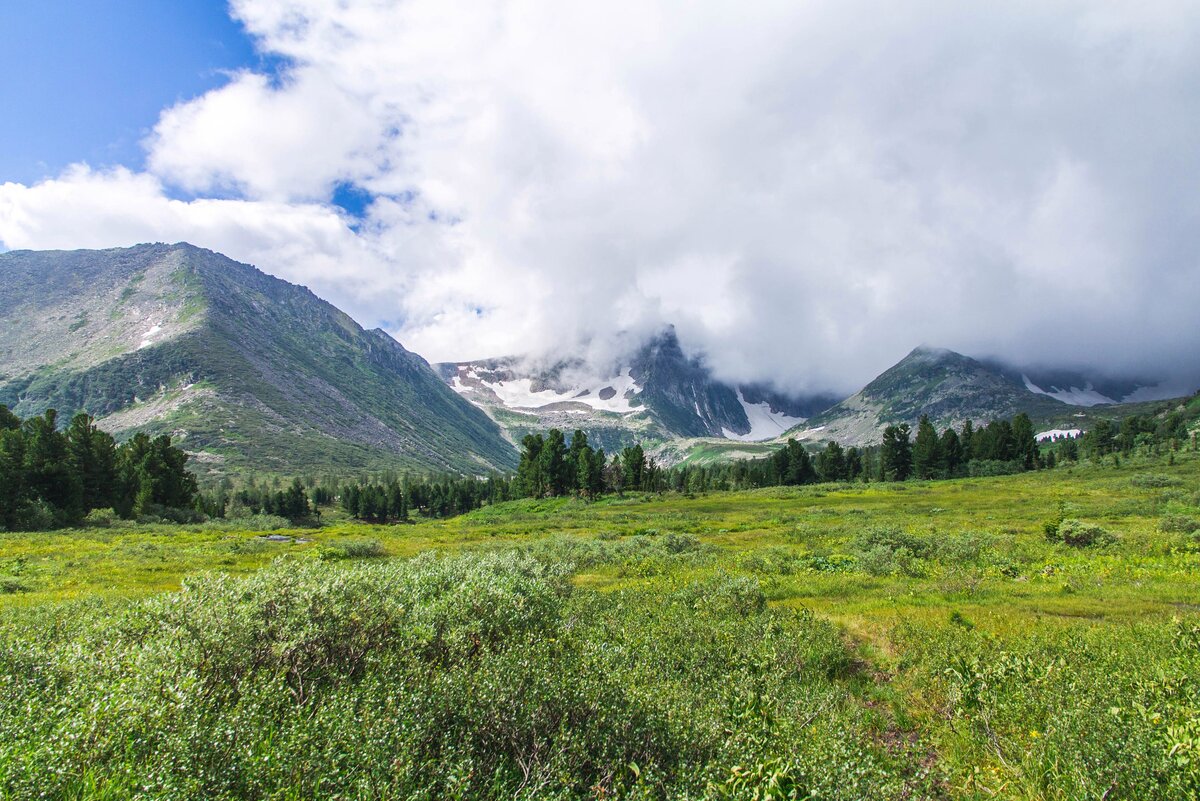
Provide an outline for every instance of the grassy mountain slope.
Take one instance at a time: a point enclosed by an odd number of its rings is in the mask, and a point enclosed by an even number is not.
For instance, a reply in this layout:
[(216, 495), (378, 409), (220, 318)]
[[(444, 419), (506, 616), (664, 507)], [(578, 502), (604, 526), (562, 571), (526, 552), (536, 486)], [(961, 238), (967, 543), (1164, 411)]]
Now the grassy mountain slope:
[(249, 266), (191, 245), (153, 245), (105, 251), (0, 253), (0, 400), (25, 416), (53, 406), (64, 413), (85, 409), (100, 417), (103, 426), (122, 436), (139, 430), (170, 432), (212, 469), (247, 467), (270, 470), (405, 468), (471, 471), (511, 466), (516, 456), (491, 419), (450, 391), (426, 363), (379, 330), (368, 331), (306, 289), (266, 275)]

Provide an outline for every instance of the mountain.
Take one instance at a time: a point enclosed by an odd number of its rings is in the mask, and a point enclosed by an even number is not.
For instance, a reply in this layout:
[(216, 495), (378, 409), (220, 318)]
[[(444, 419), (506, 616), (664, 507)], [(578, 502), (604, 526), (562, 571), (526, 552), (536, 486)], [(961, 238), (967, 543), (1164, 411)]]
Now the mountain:
[(119, 438), (138, 431), (171, 433), (203, 469), (213, 472), (244, 468), (283, 472), (400, 468), (477, 472), (514, 466), (516, 453), (491, 419), (449, 389), (428, 364), (380, 330), (364, 330), (348, 316), (310, 292), (221, 255), (186, 244), (153, 244), (101, 251), (16, 251), (0, 254), (0, 400), (24, 417), (54, 407), (63, 415), (86, 409)]
[(685, 355), (674, 329), (669, 327), (614, 364), (596, 365), (576, 356), (546, 365), (522, 356), (439, 364), (435, 367), (454, 390), (488, 412), (516, 442), (526, 433), (557, 427), (564, 430), (584, 429), (593, 441), (610, 450), (642, 440), (670, 441), (682, 438), (714, 438), (750, 442), (770, 440), (837, 400), (821, 396), (802, 398), (788, 396), (763, 385), (732, 386), (716, 379), (701, 359)]
[[(885, 426), (907, 422), (913, 429), (924, 413), (940, 431), (948, 426), (960, 427), (968, 418), (977, 424), (1023, 412), (1029, 414), (1040, 430), (1069, 430), (1085, 428), (1093, 419), (1140, 411), (1137, 402), (1114, 407), (1112, 399), (1101, 395), (1091, 381), (1061, 370), (1057, 373), (1066, 389), (1060, 389), (1049, 370), (1038, 374), (1048, 388), (1043, 389), (1024, 371), (994, 362), (977, 360), (949, 350), (920, 346), (852, 396), (826, 410), (789, 432), (790, 436), (818, 440), (834, 440), (844, 445), (879, 443)], [(1103, 387), (1119, 396), (1149, 394), (1139, 382), (1110, 379)]]
[(1162, 400), (1189, 394), (1194, 388), (1186, 380), (1154, 380), (1141, 376), (1113, 376), (1094, 370), (1035, 367), (1016, 367), (996, 361), (984, 361), (988, 366), (996, 368), (1019, 380), (1032, 393), (1047, 395), (1070, 405), (1089, 407), (1100, 405)]

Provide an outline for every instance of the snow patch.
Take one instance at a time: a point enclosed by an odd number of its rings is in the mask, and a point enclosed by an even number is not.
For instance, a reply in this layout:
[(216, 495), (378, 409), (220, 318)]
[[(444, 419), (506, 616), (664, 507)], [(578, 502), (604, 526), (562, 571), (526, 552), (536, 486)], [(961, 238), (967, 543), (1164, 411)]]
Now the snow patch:
[(781, 412), (773, 412), (768, 402), (753, 404), (746, 402), (741, 389), (737, 389), (737, 397), (744, 410), (750, 425), (750, 431), (745, 434), (738, 434), (722, 427), (722, 434), (728, 439), (745, 442), (754, 442), (774, 439), (800, 423), (804, 422), (805, 418), (793, 417)]
[(1114, 404), (1118, 401), (1097, 392), (1090, 381), (1084, 388), (1072, 387), (1064, 390), (1052, 386), (1049, 391), (1041, 388), (1034, 384), (1026, 375), (1021, 375), (1025, 386), (1031, 392), (1052, 397), (1071, 405), (1088, 407), (1103, 404)]
[(142, 335), (141, 341), (138, 347), (139, 350), (148, 347), (153, 344), (153, 337), (162, 331), (162, 326), (159, 324), (155, 324)]
[[(491, 390), (506, 407), (518, 409), (536, 409), (555, 403), (568, 402), (584, 404), (596, 410), (626, 414), (638, 411), (629, 401), (642, 390), (626, 368), (616, 377), (597, 379), (584, 386), (575, 386), (559, 391), (548, 389), (537, 391), (532, 390), (533, 379), (523, 378), (494, 382), (479, 379), (473, 370), (468, 372), (468, 377), (476, 379), (479, 386)], [(451, 387), (457, 392), (464, 393), (475, 387), (466, 386), (457, 375), (451, 383)]]
[(1080, 429), (1053, 429), (1036, 434), (1036, 440), (1039, 442), (1061, 438), (1075, 438), (1080, 436), (1082, 432)]

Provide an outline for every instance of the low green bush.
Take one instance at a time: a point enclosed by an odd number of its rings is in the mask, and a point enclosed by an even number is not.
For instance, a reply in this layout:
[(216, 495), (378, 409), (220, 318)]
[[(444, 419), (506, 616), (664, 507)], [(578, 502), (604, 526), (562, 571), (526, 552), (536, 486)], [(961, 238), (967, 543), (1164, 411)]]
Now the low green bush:
[(1075, 547), (1084, 547), (1110, 544), (1116, 540), (1116, 536), (1099, 525), (1085, 522), (1075, 519), (1067, 519), (1060, 524), (1057, 531), (1057, 539), (1067, 545)]
[(1130, 480), (1130, 484), (1135, 487), (1147, 489), (1150, 488), (1161, 488), (1176, 487), (1182, 484), (1181, 480), (1173, 476), (1158, 474), (1140, 474), (1133, 476)]
[(328, 560), (353, 559), (368, 559), (386, 557), (388, 552), (381, 542), (375, 539), (356, 539), (354, 540), (344, 540), (332, 545), (322, 546), (318, 552), (321, 559)]
[(856, 536), (853, 543), (857, 557), (857, 566), (868, 574), (879, 576), (899, 574), (915, 576), (924, 574), (923, 558), (931, 554), (931, 548), (927, 541), (895, 527), (875, 526), (866, 529)]
[(1159, 531), (1166, 533), (1185, 533), (1189, 534), (1200, 530), (1200, 522), (1192, 517), (1184, 515), (1168, 515), (1160, 519), (1158, 526)]
[(187, 580), (181, 591), (122, 606), (94, 603), (41, 606), (0, 618), (0, 798), (244, 799), (248, 798), (531, 799), (748, 797), (767, 783), (830, 799), (884, 798), (901, 795), (906, 782), (892, 755), (868, 737), (869, 723), (860, 707), (839, 703), (853, 664), (836, 627), (807, 613), (770, 610), (756, 581), (737, 575), (637, 591), (573, 593), (565, 570), (526, 553), (509, 550), (443, 558), (332, 563), (289, 558), (241, 579), (217, 574)]

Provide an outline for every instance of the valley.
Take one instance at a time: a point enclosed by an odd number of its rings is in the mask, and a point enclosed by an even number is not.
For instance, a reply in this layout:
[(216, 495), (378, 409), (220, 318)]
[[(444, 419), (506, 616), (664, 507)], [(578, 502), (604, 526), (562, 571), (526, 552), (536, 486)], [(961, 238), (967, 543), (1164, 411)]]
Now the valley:
[[(834, 484), (728, 493), (514, 501), (441, 522), (375, 526), (347, 521), (331, 506), (319, 528), (252, 530), (230, 525), (121, 524), (47, 533), (2, 533), (0, 616), (0, 787), (18, 795), (33, 784), (63, 798), (190, 786), (209, 797), (236, 797), (284, 784), (307, 796), (350, 784), (379, 797), (404, 797), (417, 789), (520, 796), (523, 786), (570, 796), (724, 797), (763, 780), (827, 798), (1184, 798), (1200, 784), (1188, 744), (1197, 722), (1195, 576), (1200, 566), (1196, 529), (1179, 523), (1200, 516), (1200, 457), (1189, 452), (1007, 477), (893, 484)], [(1075, 546), (1048, 541), (1044, 526), (1066, 514), (1108, 532), (1107, 544)], [(198, 727), (245, 731), (235, 739), (193, 737)], [(85, 725), (87, 740), (65, 736)], [(464, 762), (487, 769), (461, 773)]]

